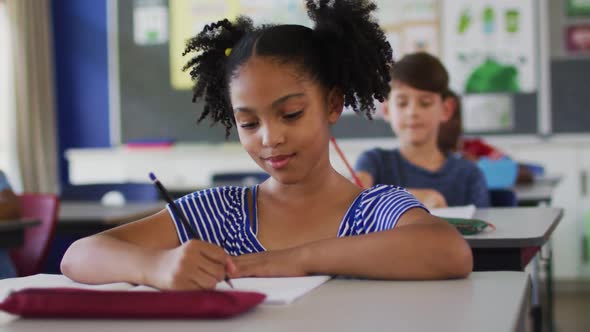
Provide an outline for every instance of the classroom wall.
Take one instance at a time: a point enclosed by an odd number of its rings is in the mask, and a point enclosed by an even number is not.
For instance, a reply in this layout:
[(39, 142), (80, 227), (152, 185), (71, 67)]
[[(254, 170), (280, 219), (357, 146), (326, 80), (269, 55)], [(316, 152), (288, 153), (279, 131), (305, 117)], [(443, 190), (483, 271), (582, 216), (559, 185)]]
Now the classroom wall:
[(107, 45), (107, 23), (106, 0), (52, 0), (51, 5), (53, 25), (55, 57), (56, 102), (57, 108), (59, 166), (62, 186), (68, 183), (67, 163), (64, 156), (64, 151), (69, 148), (80, 147), (110, 147), (109, 132), (108, 82)]

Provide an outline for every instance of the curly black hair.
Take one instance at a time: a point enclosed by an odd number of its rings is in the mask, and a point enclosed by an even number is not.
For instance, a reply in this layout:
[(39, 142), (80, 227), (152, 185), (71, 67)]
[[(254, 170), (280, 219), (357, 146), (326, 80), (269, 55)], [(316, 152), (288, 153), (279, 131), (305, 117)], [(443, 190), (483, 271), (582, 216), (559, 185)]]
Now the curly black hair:
[(233, 23), (226, 19), (206, 26), (198, 35), (188, 41), (183, 55), (193, 52), (197, 54), (184, 66), (183, 70), (190, 70), (191, 77), (195, 83), (193, 90), (193, 103), (198, 99), (204, 99), (205, 107), (198, 120), (200, 122), (209, 116), (215, 124), (220, 122), (226, 127), (226, 137), (235, 123), (229, 95), (229, 82), (240, 66), (253, 56), (266, 56), (278, 59), (282, 63), (296, 64), (309, 78), (316, 80), (325, 88), (337, 88), (344, 94), (344, 105), (370, 118), (375, 111), (374, 98), (382, 102), (388, 97), (390, 89), (390, 71), (393, 64), (392, 50), (382, 30), (370, 14), (378, 8), (373, 2), (366, 0), (306, 0), (306, 6), (309, 17), (316, 23), (313, 29), (297, 25), (265, 25), (254, 27), (250, 18), (241, 16)]

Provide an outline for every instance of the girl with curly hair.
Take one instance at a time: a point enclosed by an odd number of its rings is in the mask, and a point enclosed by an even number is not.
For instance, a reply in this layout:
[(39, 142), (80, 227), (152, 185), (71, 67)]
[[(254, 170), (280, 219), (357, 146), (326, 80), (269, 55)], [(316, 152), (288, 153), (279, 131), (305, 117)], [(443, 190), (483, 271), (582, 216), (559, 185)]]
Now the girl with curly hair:
[(299, 276), (321, 274), (383, 279), (428, 279), (465, 277), (472, 270), (472, 256), (469, 246), (453, 226), (429, 214), (422, 204), (404, 189), (380, 184), (363, 191), (333, 169), (329, 159), (330, 128), (339, 118), (345, 105), (368, 117), (375, 111), (374, 99), (382, 101), (388, 96), (392, 53), (383, 33), (371, 15), (377, 6), (368, 1), (307, 1), (307, 10), (315, 25), (314, 29), (296, 25), (266, 25), (255, 27), (247, 17), (241, 17), (234, 21), (224, 20), (209, 25), (187, 43), (185, 54), (196, 53), (185, 67), (195, 81), (193, 100), (204, 99), (205, 107), (198, 121), (209, 119), (224, 126), (228, 134), (235, 125), (241, 143), (250, 156), (271, 177), (261, 184), (251, 187), (221, 187), (198, 191), (178, 199), (176, 203), (198, 234), (201, 240), (191, 240), (184, 225), (169, 208), (152, 216), (78, 241), (70, 247), (62, 262), (62, 272), (73, 280), (89, 283), (103, 283), (121, 281), (149, 285), (163, 289), (193, 289), (212, 288), (226, 277), (236, 278), (250, 276)]

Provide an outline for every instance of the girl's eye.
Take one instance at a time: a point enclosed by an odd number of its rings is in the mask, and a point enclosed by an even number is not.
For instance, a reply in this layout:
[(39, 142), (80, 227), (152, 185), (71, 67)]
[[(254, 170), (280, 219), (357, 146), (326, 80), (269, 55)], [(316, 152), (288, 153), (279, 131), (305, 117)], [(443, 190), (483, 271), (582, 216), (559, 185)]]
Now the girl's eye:
[(431, 106), (433, 104), (430, 102), (421, 102), (421, 106), (425, 108), (427, 108)]
[(250, 122), (252, 123), (244, 123), (240, 124), (240, 127), (244, 129), (252, 129), (256, 127), (258, 123), (254, 122)]
[(407, 103), (405, 102), (398, 102), (397, 105), (398, 108), (402, 108), (407, 106)]
[(295, 112), (286, 114), (283, 117), (288, 120), (294, 120), (298, 118), (303, 114), (303, 110)]

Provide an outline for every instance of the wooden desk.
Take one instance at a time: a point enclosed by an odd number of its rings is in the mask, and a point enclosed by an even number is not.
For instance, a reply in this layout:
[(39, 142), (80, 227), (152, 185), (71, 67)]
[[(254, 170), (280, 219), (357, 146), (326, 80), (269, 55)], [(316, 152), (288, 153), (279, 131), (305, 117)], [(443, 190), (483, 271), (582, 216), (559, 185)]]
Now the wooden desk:
[(523, 272), (481, 272), (472, 274), (468, 279), (439, 281), (382, 281), (339, 279), (330, 281), (290, 305), (276, 306), (267, 305), (257, 307), (252, 311), (232, 319), (222, 320), (68, 320), (49, 319), (29, 320), (0, 316), (0, 329), (7, 332), (102, 331), (166, 331), (170, 332), (181, 331), (274, 331), (336, 331), (340, 332), (355, 331), (449, 331), (458, 332), (515, 331), (521, 329), (529, 291), (529, 276)]
[(35, 226), (40, 224), (40, 220), (28, 219), (23, 219), (21, 220), (6, 220), (0, 221), (0, 248), (14, 248), (22, 245), (24, 241), (24, 232), (25, 228)]
[(501, 271), (506, 270), (523, 271), (529, 261), (522, 261), (522, 252), (528, 248), (544, 246), (562, 218), (563, 210), (559, 208), (537, 207), (523, 207), (521, 208), (499, 208), (477, 209), (475, 218), (484, 220), (497, 226), (495, 231), (485, 231), (477, 235), (465, 236), (473, 251), (474, 257), (474, 271)]

